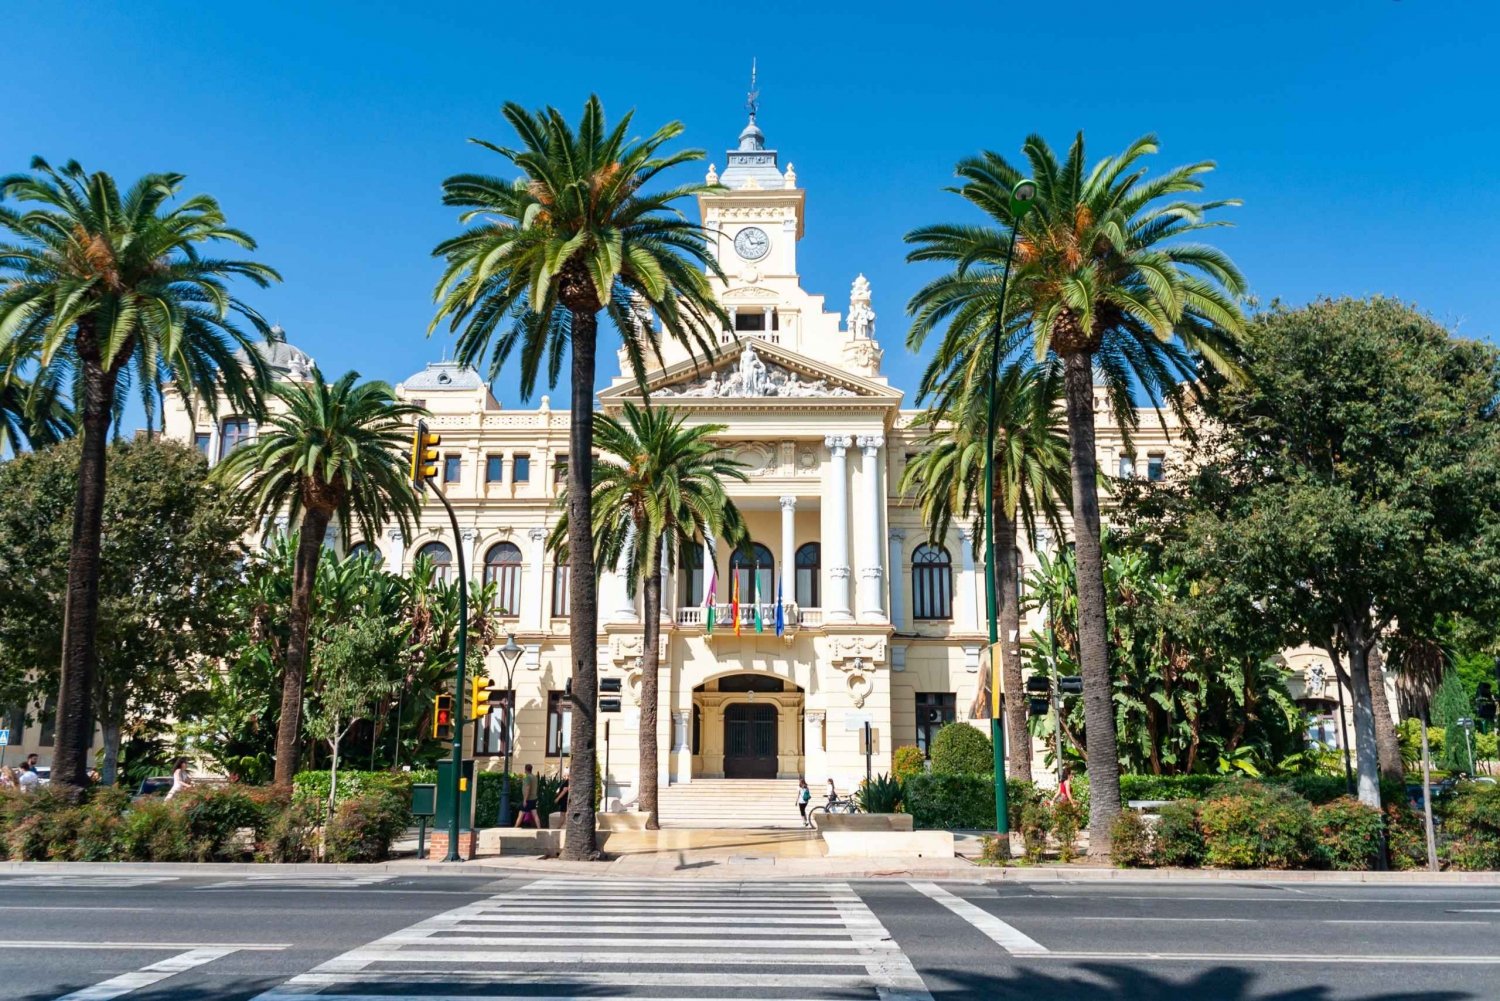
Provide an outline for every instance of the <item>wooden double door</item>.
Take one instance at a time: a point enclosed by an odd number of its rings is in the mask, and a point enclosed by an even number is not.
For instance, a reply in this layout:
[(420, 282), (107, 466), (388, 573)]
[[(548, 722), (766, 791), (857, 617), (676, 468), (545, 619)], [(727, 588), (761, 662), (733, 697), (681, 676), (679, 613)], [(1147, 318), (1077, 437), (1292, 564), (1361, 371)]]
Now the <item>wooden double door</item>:
[(778, 767), (779, 707), (773, 703), (731, 703), (724, 708), (724, 774), (726, 778), (747, 778), (772, 779), (777, 777)]

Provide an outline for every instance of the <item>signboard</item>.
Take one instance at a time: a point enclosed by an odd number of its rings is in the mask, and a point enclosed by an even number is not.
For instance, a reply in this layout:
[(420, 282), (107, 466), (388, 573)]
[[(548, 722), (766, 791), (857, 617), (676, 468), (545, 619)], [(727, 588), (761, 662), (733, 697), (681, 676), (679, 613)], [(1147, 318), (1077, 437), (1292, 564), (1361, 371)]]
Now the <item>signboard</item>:
[(9, 744), (10, 730), (8, 729), (0, 729), (0, 746), (5, 746)]
[(861, 730), (868, 724), (872, 723), (872, 718), (870, 713), (847, 713), (844, 718), (844, 729), (847, 731), (857, 731)]

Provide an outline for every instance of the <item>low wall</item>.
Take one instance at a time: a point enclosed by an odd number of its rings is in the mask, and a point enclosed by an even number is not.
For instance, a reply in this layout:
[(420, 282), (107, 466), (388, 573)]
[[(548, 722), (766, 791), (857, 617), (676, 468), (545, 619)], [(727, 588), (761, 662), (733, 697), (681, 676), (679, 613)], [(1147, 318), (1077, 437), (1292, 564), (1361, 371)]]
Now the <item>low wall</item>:
[(814, 815), (814, 824), (821, 831), (846, 832), (913, 832), (913, 818), (910, 814), (820, 813)]
[(849, 830), (822, 829), (821, 834), (829, 857), (951, 858), (955, 856), (953, 834), (947, 831)]

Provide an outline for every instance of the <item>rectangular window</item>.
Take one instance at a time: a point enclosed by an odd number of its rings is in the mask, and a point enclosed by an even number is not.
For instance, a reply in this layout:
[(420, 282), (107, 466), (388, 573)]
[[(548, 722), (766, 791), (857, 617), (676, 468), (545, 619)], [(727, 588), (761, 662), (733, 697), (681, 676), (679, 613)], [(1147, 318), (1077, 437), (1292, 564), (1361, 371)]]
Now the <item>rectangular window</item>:
[(766, 320), (764, 312), (754, 311), (736, 312), (735, 321), (735, 331), (750, 332), (763, 332), (766, 328)]
[(491, 454), (486, 456), (486, 483), (500, 483), (503, 479), (503, 455)]
[(196, 449), (206, 456), (210, 455), (211, 434), (205, 433), (196, 433), (194, 439), (194, 444)]
[(570, 756), (571, 706), (568, 695), (563, 691), (549, 691), (546, 742), (546, 757)]
[(228, 455), (238, 447), (250, 439), (250, 422), (248, 418), (230, 418), (222, 421), (219, 454), (221, 459)]
[(1163, 480), (1164, 476), (1164, 464), (1165, 456), (1161, 453), (1153, 453), (1148, 456), (1148, 462), (1147, 477), (1150, 482), (1159, 482)]
[(444, 464), (444, 483), (459, 483), (461, 470), (461, 456), (452, 454), (445, 455)]
[(956, 721), (956, 695), (952, 693), (916, 693), (915, 700), (917, 746), (922, 751), (924, 758), (930, 758), (931, 743), (937, 732), (942, 726)]
[(1134, 461), (1134, 456), (1123, 454), (1119, 456), (1118, 465), (1118, 477), (1122, 479), (1128, 479), (1133, 478), (1135, 474)]
[(516, 454), (513, 459), (512, 481), (516, 483), (525, 483), (530, 481), (530, 457), (526, 454)]
[(552, 602), (552, 616), (558, 618), (568, 618), (570, 613), (570, 578), (569, 567), (565, 564), (559, 564), (554, 568)]
[(555, 462), (554, 467), (553, 481), (557, 484), (562, 484), (566, 483), (568, 476), (568, 455), (563, 454), (558, 456)]
[(425, 410), (426, 408), (426, 400), (422, 398), (417, 398), (410, 401), (411, 405), (417, 408)]
[(487, 756), (504, 755), (511, 731), (509, 720), (510, 714), (509, 709), (514, 692), (493, 692), (488, 713), (478, 721), (475, 732), (474, 751), (475, 756)]

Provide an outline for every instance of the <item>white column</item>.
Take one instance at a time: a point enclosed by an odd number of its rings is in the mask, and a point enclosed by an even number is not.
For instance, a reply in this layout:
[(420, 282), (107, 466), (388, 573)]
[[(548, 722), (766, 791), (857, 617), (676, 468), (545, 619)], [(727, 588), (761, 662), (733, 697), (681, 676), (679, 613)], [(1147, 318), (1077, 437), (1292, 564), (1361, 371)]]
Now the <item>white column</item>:
[(961, 526), (959, 530), (963, 571), (959, 587), (960, 610), (961, 616), (957, 624), (962, 631), (979, 632), (978, 596), (980, 588), (977, 578), (974, 554), (974, 547), (976, 534), (972, 526)]
[(893, 527), (888, 533), (889, 543), (890, 621), (898, 631), (902, 628), (905, 618), (902, 588), (904, 576), (904, 548), (905, 530)]
[(825, 604), (825, 620), (835, 622), (852, 622), (849, 583), (850, 571), (848, 545), (849, 527), (847, 450), (851, 443), (850, 436), (829, 435), (824, 438), (831, 457), (831, 471), (828, 486), (828, 535), (824, 540), (827, 580)]
[(683, 783), (691, 781), (692, 763), (692, 756), (690, 738), (691, 710), (680, 710), (672, 713), (673, 727), (674, 731), (672, 756), (675, 768), (674, 782)]
[(547, 589), (544, 585), (545, 543), (548, 533), (544, 527), (533, 527), (528, 534), (531, 544), (528, 579), (523, 581), (523, 593), (522, 600), (524, 611), (522, 629), (541, 631), (546, 614), (544, 604), (547, 599)]
[(884, 549), (882, 534), (884, 498), (881, 472), (880, 451), (884, 445), (884, 437), (880, 435), (859, 436), (858, 444), (863, 454), (863, 495), (861, 506), (862, 521), (860, 554), (859, 613), (861, 617), (880, 619), (885, 617), (883, 588), (884, 568)]
[(673, 570), (669, 561), (669, 549), (665, 538), (662, 539), (659, 554), (659, 570), (661, 578), (661, 619), (665, 622), (670, 622), (674, 620), (675, 600), (674, 590), (672, 586), (673, 578)]
[(790, 495), (780, 496), (781, 518), (781, 582), (782, 600), (789, 604), (795, 602), (795, 519), (796, 497)]
[(385, 554), (388, 572), (398, 576), (402, 574), (405, 556), (405, 536), (400, 528), (391, 528), (388, 533), (388, 542), (387, 549)]
[[(617, 622), (633, 622), (637, 620), (635, 602), (631, 595), (627, 573), (622, 570), (613, 573), (613, 579), (615, 594), (614, 600), (615, 610), (609, 621)], [(632, 524), (628, 529), (624, 547), (626, 553), (634, 545), (635, 529)]]

